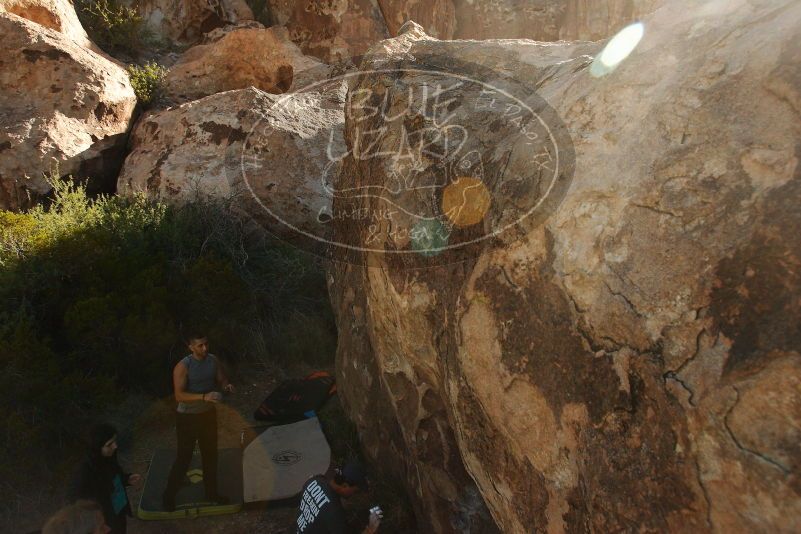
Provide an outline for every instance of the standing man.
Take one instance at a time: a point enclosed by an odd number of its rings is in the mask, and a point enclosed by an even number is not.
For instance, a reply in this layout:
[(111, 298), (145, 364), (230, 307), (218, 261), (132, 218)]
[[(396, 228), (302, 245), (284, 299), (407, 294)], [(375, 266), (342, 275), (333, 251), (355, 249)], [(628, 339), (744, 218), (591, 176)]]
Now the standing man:
[(371, 510), (368, 523), (364, 529), (354, 528), (348, 524), (341, 499), (350, 497), (360, 491), (365, 491), (369, 488), (365, 472), (360, 464), (356, 462), (349, 462), (344, 467), (336, 469), (333, 476), (328, 478), (322, 475), (315, 476), (307, 481), (302, 489), (300, 503), (296, 523), (296, 534), (354, 534), (358, 532), (362, 534), (374, 534), (378, 529), (382, 515), (380, 508), (375, 507)]
[(175, 498), (181, 483), (191, 463), (195, 442), (199, 445), (202, 461), (204, 487), (207, 499), (218, 504), (227, 504), (229, 500), (217, 492), (217, 421), (215, 404), (222, 400), (222, 394), (216, 390), (218, 383), (225, 392), (234, 392), (234, 386), (230, 384), (216, 357), (208, 352), (208, 340), (202, 332), (193, 332), (187, 339), (187, 344), (191, 353), (178, 362), (173, 371), (173, 381), (175, 398), (178, 403), (176, 416), (177, 454), (168, 478), (168, 482), (162, 498), (164, 508), (168, 511), (175, 511)]

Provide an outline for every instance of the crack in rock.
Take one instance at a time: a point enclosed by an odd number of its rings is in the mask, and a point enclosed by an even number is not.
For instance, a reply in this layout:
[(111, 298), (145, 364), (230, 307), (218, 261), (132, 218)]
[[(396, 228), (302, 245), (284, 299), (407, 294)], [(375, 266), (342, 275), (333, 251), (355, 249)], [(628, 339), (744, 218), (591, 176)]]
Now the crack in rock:
[(732, 440), (739, 449), (743, 451), (751, 454), (766, 462), (780, 470), (785, 475), (789, 475), (792, 471), (780, 463), (757, 451), (748, 448), (742, 445), (730, 427), (728, 420), (730, 415), (740, 400), (740, 395), (739, 391), (736, 387), (732, 386), (736, 394), (735, 402), (728, 409), (723, 419), (724, 425)]
[(673, 371), (668, 371), (662, 376), (666, 380), (673, 380), (677, 382), (690, 395), (688, 399), (689, 404), (693, 407), (697, 406), (694, 399), (695, 392), (678, 376), (677, 372)]

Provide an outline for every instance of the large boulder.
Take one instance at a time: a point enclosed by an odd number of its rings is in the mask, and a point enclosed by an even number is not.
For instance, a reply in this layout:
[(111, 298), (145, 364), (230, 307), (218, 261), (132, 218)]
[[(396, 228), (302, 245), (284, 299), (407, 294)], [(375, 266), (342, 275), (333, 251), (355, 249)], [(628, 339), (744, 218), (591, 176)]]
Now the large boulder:
[(96, 46), (92, 43), (79, 20), (71, 0), (0, 0), (0, 11), (12, 13), (60, 33), (74, 41), (85, 48), (89, 48), (97, 51)]
[(212, 31), (204, 38), (203, 42), (187, 50), (170, 69), (165, 80), (166, 94), (176, 100), (183, 101), (195, 99), (224, 91), (246, 88), (252, 86), (267, 92), (276, 94), (283, 93), (293, 87), (302, 87), (324, 75), (328, 69), (320, 62), (304, 55), (289, 38), (287, 30), (282, 27), (265, 28), (258, 23), (253, 22), (239, 26), (230, 26)]
[[(801, 530), (801, 380), (801, 165), (801, 4), (790, 0), (770, 2), (682, 0), (668, 3), (644, 19), (645, 37), (616, 71), (596, 79), (589, 72), (601, 45), (520, 41), (437, 41), (414, 29), (373, 49), (361, 67), (384, 70), (364, 74), (350, 88), (357, 105), (346, 105), (347, 156), (335, 187), (334, 213), (367, 213), (365, 218), (336, 218), (332, 242), (341, 262), (331, 263), (329, 285), (340, 331), (337, 370), (340, 395), (359, 428), (368, 457), (404, 476), (425, 532), (465, 532), (465, 518), (486, 506), (502, 532), (795, 532)], [(415, 224), (433, 221), (443, 230), (439, 241), (414, 236)], [(409, 69), (447, 71), (461, 77), (433, 92), (441, 77)]]
[(61, 176), (70, 174), (77, 178), (90, 177), (89, 187), (94, 190), (113, 191), (117, 173), (124, 154), (126, 140), (136, 104), (136, 98), (124, 68), (87, 48), (64, 34), (10, 13), (0, 13), (0, 32), (3, 36), (4, 52), (0, 58), (0, 153), (0, 208), (17, 209), (27, 205), (30, 197), (47, 193), (51, 189), (43, 175), (58, 167)]
[(123, 195), (141, 191), (152, 197), (179, 204), (198, 195), (232, 199), (242, 211), (274, 233), (282, 235), (292, 229), (318, 234), (324, 227), (317, 221), (320, 213), (330, 213), (331, 197), (321, 181), (330, 162), (326, 151), (342, 152), (342, 138), (344, 85), (327, 91), (293, 94), (282, 96), (269, 94), (254, 88), (219, 93), (169, 109), (148, 114), (139, 120), (131, 136), (131, 151), (126, 160), (118, 181), (118, 192)]
[(234, 24), (254, 19), (253, 12), (244, 0), (124, 0), (125, 4), (135, 6), (144, 19), (149, 29), (159, 38), (181, 44), (195, 44), (202, 38), (204, 34), (214, 29), (230, 24)]

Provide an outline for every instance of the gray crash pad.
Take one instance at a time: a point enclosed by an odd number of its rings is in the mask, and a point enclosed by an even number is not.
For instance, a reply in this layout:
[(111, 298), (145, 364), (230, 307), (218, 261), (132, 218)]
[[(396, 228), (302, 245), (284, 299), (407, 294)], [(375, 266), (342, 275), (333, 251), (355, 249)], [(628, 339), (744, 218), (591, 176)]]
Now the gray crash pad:
[(327, 472), (331, 459), (331, 451), (317, 418), (312, 418), (288, 425), (272, 426), (256, 436), (244, 449), (242, 458), (243, 498), (245, 503), (278, 500), (292, 497), (299, 494), (304, 484), (310, 477)]

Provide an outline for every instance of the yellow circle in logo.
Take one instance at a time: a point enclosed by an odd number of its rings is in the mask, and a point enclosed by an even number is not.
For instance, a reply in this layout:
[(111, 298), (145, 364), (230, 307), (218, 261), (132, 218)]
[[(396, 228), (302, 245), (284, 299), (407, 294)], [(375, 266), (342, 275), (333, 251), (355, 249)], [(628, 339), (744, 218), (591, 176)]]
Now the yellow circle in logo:
[(479, 178), (463, 176), (457, 179), (446, 187), (443, 192), (441, 207), (443, 212), (450, 222), (456, 226), (463, 227), (470, 226), (481, 222), (490, 206), (491, 200), (490, 194), (484, 183)]

